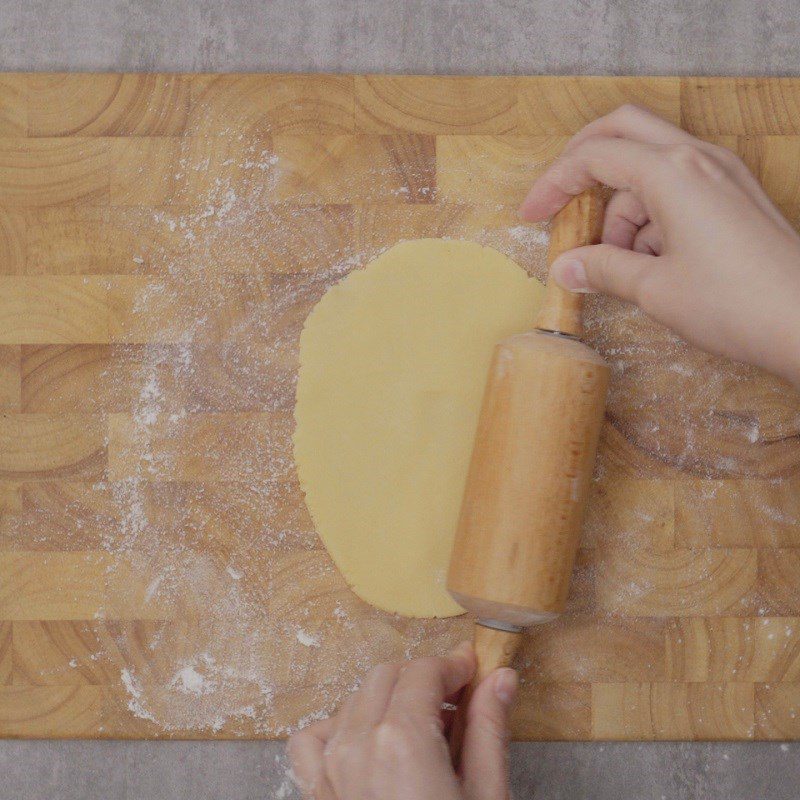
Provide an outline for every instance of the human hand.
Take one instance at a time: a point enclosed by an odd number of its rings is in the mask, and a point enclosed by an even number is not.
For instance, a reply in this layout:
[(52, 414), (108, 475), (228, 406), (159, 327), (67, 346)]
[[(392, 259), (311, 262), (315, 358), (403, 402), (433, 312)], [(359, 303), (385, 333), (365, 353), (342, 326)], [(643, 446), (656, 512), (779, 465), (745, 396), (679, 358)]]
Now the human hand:
[(454, 772), (449, 754), (442, 703), (454, 696), (469, 682), (476, 670), (476, 658), (471, 646), (465, 642), (445, 656), (379, 665), (369, 673), (358, 691), (349, 697), (335, 716), (312, 725), (291, 737), (288, 747), (295, 778), (305, 797), (320, 800), (505, 800), (509, 797), (507, 767), (508, 713), (516, 693), (517, 677), (513, 669), (504, 668), (494, 671), (476, 688), (469, 705), (461, 758), (460, 776)]
[(559, 284), (573, 291), (599, 291), (637, 304), (645, 313), (704, 350), (753, 364), (800, 384), (800, 238), (768, 198), (755, 178), (732, 152), (700, 140), (641, 108), (626, 105), (586, 126), (568, 144), (560, 158), (535, 182), (519, 212), (528, 221), (544, 220), (558, 211), (572, 196), (599, 182), (616, 189), (606, 209), (602, 244), (574, 249), (560, 256), (553, 264), (552, 275)]

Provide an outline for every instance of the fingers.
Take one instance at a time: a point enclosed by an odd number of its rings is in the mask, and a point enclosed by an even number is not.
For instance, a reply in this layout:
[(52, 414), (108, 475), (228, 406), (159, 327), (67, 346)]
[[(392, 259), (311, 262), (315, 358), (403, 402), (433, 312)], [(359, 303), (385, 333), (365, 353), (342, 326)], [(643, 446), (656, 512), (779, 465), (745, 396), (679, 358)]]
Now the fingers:
[(598, 183), (618, 189), (635, 191), (640, 195), (641, 186), (652, 179), (652, 175), (660, 161), (657, 147), (625, 139), (606, 137), (592, 137), (580, 143), (552, 164), (536, 182), (520, 208), (520, 216), (529, 221), (539, 221), (549, 218), (564, 206), (570, 198)]
[(697, 141), (687, 132), (647, 110), (632, 104), (625, 104), (608, 114), (589, 123), (570, 140), (566, 147), (567, 151), (588, 138), (594, 136), (616, 137), (629, 139), (645, 143), (667, 145)]
[(639, 199), (631, 191), (621, 191), (614, 194), (606, 207), (602, 237), (603, 242), (627, 249), (632, 249), (637, 232), (648, 220), (648, 215), (646, 210)]
[(660, 228), (656, 224), (651, 222), (643, 226), (635, 235), (632, 248), (636, 252), (648, 255), (658, 255), (662, 252), (663, 246), (662, 236)]
[(655, 256), (635, 252), (606, 244), (601, 244), (574, 249), (563, 254), (552, 264), (551, 273), (554, 279), (563, 287), (575, 292), (601, 292), (634, 303), (638, 300), (639, 289), (643, 276), (650, 271), (657, 268), (658, 260)]
[(360, 688), (350, 699), (346, 707), (340, 714), (340, 721), (338, 731), (339, 736), (358, 736), (366, 732), (379, 723), (387, 711), (392, 694), (403, 665), (397, 662), (378, 665), (370, 671)]
[(507, 752), (509, 734), (508, 729), (508, 716), (517, 692), (517, 674), (513, 669), (501, 668), (490, 674), (475, 690), (469, 707), (461, 759), (461, 778), (467, 800), (496, 800), (508, 797)]
[(387, 713), (385, 718), (410, 716), (433, 719), (441, 725), (441, 704), (446, 697), (456, 692), (468, 683), (476, 669), (476, 661), (474, 652), (469, 642), (464, 642), (444, 657), (436, 658), (424, 658), (409, 662), (403, 666), (394, 689)]
[[(628, 104), (589, 124), (570, 140), (559, 159), (551, 165), (535, 183), (520, 207), (520, 216), (529, 221), (544, 220), (559, 211), (571, 197), (599, 182), (622, 191), (617, 202), (630, 204), (625, 212), (607, 218), (603, 239), (607, 243), (623, 247), (632, 247), (633, 221), (639, 215), (627, 193), (633, 193), (651, 218), (679, 207), (681, 198), (702, 192), (710, 195), (704, 202), (708, 203), (734, 191), (742, 192), (745, 202), (752, 202), (777, 225), (788, 231), (790, 227), (740, 158), (724, 148), (698, 139), (646, 110)], [(647, 234), (642, 239), (642, 249), (649, 249)]]
[(335, 724), (334, 719), (326, 719), (308, 727), (292, 736), (287, 745), (287, 750), (291, 761), (293, 777), (304, 798), (311, 800), (336, 800), (336, 795), (326, 775), (324, 754), (326, 745), (333, 732)]

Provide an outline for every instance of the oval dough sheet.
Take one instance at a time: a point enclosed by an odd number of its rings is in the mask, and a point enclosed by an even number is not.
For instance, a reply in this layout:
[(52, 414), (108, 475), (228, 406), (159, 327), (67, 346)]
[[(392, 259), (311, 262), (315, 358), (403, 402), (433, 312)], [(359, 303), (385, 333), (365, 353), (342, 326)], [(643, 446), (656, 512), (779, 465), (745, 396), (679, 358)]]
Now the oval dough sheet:
[(531, 329), (545, 288), (501, 252), (469, 242), (425, 239), (400, 243), (330, 289), (311, 312), (301, 334), (294, 445), (299, 478), (317, 531), (348, 583), (361, 598), (382, 609), (414, 617), (452, 616), (463, 612), (445, 590), (445, 577), (487, 372), (494, 345), (504, 337)]

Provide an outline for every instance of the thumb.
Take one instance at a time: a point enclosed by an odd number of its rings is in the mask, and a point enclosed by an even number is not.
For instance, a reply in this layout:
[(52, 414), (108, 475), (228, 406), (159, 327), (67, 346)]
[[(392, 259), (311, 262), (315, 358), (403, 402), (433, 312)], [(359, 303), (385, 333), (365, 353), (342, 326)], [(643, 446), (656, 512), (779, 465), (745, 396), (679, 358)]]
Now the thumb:
[(509, 735), (508, 724), (509, 712), (516, 695), (518, 680), (516, 671), (509, 668), (501, 668), (494, 671), (481, 682), (474, 692), (467, 711), (467, 721), (461, 757), (461, 774), (465, 796), (469, 800), (505, 800), (509, 798), (507, 752)]
[(636, 252), (607, 244), (600, 244), (573, 249), (562, 254), (552, 263), (551, 272), (553, 277), (559, 285), (573, 292), (600, 292), (631, 302), (636, 302), (638, 289), (642, 276), (656, 265), (657, 257)]

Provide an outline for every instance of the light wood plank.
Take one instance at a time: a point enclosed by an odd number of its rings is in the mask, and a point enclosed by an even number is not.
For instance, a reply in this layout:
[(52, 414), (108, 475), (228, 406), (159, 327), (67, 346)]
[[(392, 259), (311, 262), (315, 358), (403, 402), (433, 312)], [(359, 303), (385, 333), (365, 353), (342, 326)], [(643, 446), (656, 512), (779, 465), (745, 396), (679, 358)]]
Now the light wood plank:
[(291, 416), (282, 412), (268, 413), (217, 414), (191, 414), (174, 421), (168, 419), (142, 420), (126, 414), (112, 414), (109, 418), (109, 477), (114, 480), (136, 477), (165, 480), (203, 481), (270, 478), (277, 479), (284, 477), (294, 468), (287, 456), (293, 423)]
[(0, 552), (0, 620), (77, 620), (90, 619), (103, 612), (106, 574), (110, 561), (108, 555), (95, 552)]
[(576, 616), (563, 618), (552, 624), (535, 626), (526, 636), (518, 659), (532, 682), (571, 682), (579, 683), (659, 681), (666, 679), (665, 620), (637, 618), (616, 619)]
[(23, 74), (3, 73), (0, 76), (0, 137), (26, 136), (28, 122), (28, 103), (27, 76)]
[(633, 545), (653, 550), (671, 551), (675, 545), (674, 494), (675, 488), (671, 482), (664, 480), (645, 480), (612, 474), (601, 476), (593, 483), (581, 543), (583, 548)]
[(349, 75), (197, 75), (191, 77), (192, 105), (188, 128), (192, 136), (229, 136), (233, 133), (254, 136), (276, 133), (309, 133), (329, 135), (354, 132), (354, 77)]
[(757, 552), (749, 549), (716, 549), (700, 550), (676, 549), (670, 552), (653, 551), (636, 547), (632, 549), (612, 548), (598, 553), (596, 561), (596, 589), (598, 606), (606, 611), (625, 615), (662, 617), (729, 614), (745, 616), (753, 611), (754, 591), (757, 580)]
[(104, 723), (105, 691), (100, 687), (91, 686), (31, 687), (0, 687), (0, 737), (31, 738), (52, 738), (57, 737), (80, 738), (102, 736), (106, 730)]
[(106, 461), (106, 429), (104, 420), (99, 416), (72, 414), (16, 414), (12, 415), (0, 415), (0, 479), (16, 481), (20, 480), (65, 478), (74, 479), (96, 479), (104, 476)]
[(772, 684), (756, 685), (755, 693), (756, 701), (756, 729), (758, 738), (770, 740), (795, 740), (800, 739), (800, 685), (796, 684)]
[(761, 612), (775, 615), (800, 616), (800, 582), (797, 578), (800, 568), (800, 548), (772, 548), (758, 550), (758, 584)]
[(36, 137), (93, 136), (124, 137), (178, 135), (184, 132), (188, 116), (190, 96), (190, 78), (184, 75), (162, 75), (154, 73), (122, 74), (55, 73), (26, 76), (29, 102), (28, 135)]
[(0, 344), (99, 343), (109, 342), (110, 309), (108, 295), (109, 281), (101, 277), (55, 276), (0, 276)]
[(0, 515), (0, 550), (18, 551), (77, 551), (98, 550), (109, 545), (120, 528), (126, 511), (114, 496), (113, 487), (104, 481), (66, 479), (30, 480), (16, 485), (18, 501), (11, 514)]
[(22, 509), (21, 488), (21, 483), (14, 481), (0, 480), (0, 526), (2, 526), (4, 520), (11, 518)]
[(676, 542), (683, 547), (800, 547), (800, 480), (793, 477), (781, 480), (702, 480), (681, 482), (675, 486), (676, 504)]
[(73, 203), (78, 204), (105, 205), (109, 200), (110, 179), (109, 140), (73, 138), (66, 139), (48, 138), (38, 139), (0, 138), (0, 195), (3, 199), (3, 205), (10, 208), (35, 208)]
[(670, 740), (712, 740), (751, 739), (754, 735), (754, 690), (752, 684), (744, 683), (715, 684), (711, 683), (690, 684), (674, 683), (594, 683), (592, 687), (592, 727), (595, 738), (615, 740), (637, 739)]
[(12, 681), (13, 662), (12, 653), (12, 623), (8, 622), (0, 622), (0, 686), (10, 685)]
[(649, 109), (668, 121), (679, 124), (681, 119), (681, 99), (680, 80), (676, 78), (566, 76), (568, 77), (538, 76), (518, 78), (519, 114), (519, 132), (541, 135), (572, 135), (593, 120), (608, 113), (625, 104), (633, 104)]
[(666, 629), (666, 647), (667, 674), (670, 680), (698, 682), (796, 682), (800, 676), (800, 618), (727, 618), (694, 617), (669, 620)]
[(103, 624), (92, 621), (70, 620), (37, 620), (21, 620), (8, 624), (13, 626), (14, 651), (12, 684), (18, 686), (51, 686), (104, 685), (116, 680), (123, 665), (113, 640), (106, 632)]
[(549, 684), (523, 683), (519, 691), (519, 700), (512, 714), (511, 725), (512, 737), (519, 737), (531, 740), (585, 740), (591, 737), (592, 726), (591, 688), (589, 684), (551, 683)]
[(292, 408), (294, 401), (293, 361), (289, 364), (284, 362), (286, 355), (268, 343), (256, 341), (245, 350), (237, 348), (234, 342), (226, 344), (154, 345), (40, 345), (23, 347), (21, 363), (21, 403), (23, 412), (56, 413), (134, 412), (147, 404), (149, 387), (157, 384), (164, 400), (159, 402), (159, 413), (180, 414), (184, 412), (267, 411)]
[(24, 237), (23, 266), (16, 271), (32, 275), (164, 273), (185, 262), (189, 245), (185, 232), (160, 209), (137, 208), (106, 208), (68, 205), (29, 211)]
[(409, 134), (386, 136), (350, 136), (316, 137), (281, 134), (273, 137), (272, 144), (277, 162), (274, 186), (274, 200), (305, 204), (386, 202), (431, 203), (436, 195), (436, 146), (433, 136)]
[(517, 107), (517, 80), (513, 78), (491, 77), (442, 77), (371, 75), (355, 77), (356, 104), (355, 109), (355, 123), (358, 131), (374, 134), (402, 132), (429, 134), (502, 134), (516, 131), (519, 126)]
[(0, 345), (0, 411), (21, 411), (21, 350), (19, 346), (11, 345)]
[(14, 210), (0, 206), (0, 275), (12, 275), (25, 273), (25, 243), (28, 222), (26, 212), (22, 210)]
[[(207, 341), (232, 346), (236, 341), (243, 344), (260, 332), (270, 329), (276, 310), (286, 311), (280, 304), (280, 291), (274, 292), (272, 276), (263, 274), (210, 275), (201, 280), (187, 280), (181, 277), (155, 278), (143, 276), (116, 276), (107, 282), (110, 325), (109, 338), (111, 342), (134, 344), (177, 344), (189, 347), (196, 341), (201, 348)], [(278, 316), (278, 321), (289, 323), (285, 317)], [(282, 351), (278, 346), (273, 352), (277, 354)], [(275, 295), (275, 304), (270, 298)]]
[(437, 136), (436, 141), (436, 177), (438, 189), (438, 198), (447, 202), (465, 202), (477, 205), (518, 207), (535, 180), (560, 152), (566, 141), (563, 137), (549, 136)]
[(686, 77), (681, 79), (681, 125), (692, 133), (702, 135), (728, 134), (739, 135), (781, 134), (800, 134), (800, 80), (792, 78), (784, 79), (754, 78), (747, 77), (729, 78)]

